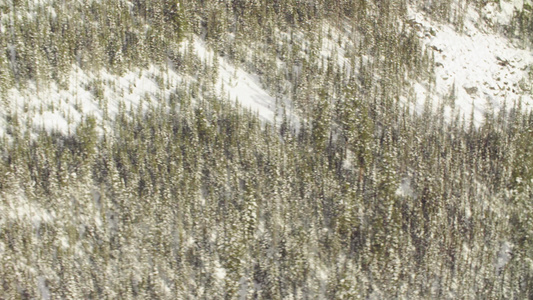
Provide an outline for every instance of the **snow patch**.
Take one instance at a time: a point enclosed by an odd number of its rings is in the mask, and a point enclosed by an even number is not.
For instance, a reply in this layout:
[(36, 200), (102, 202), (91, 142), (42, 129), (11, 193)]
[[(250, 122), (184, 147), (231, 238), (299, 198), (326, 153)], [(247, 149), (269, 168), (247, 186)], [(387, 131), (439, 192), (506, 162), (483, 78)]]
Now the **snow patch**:
[[(434, 91), (429, 92), (425, 86), (415, 83), (418, 104), (422, 103), (427, 98), (446, 100), (446, 105), (469, 118), (473, 114), (475, 125), (480, 125), (484, 119), (486, 113), (499, 112), (506, 102), (508, 108), (521, 100), (526, 109), (530, 109), (533, 103), (529, 75), (530, 68), (533, 64), (533, 53), (528, 49), (522, 49), (512, 43), (509, 39), (495, 33), (487, 33), (479, 29), (477, 24), (480, 17), (473, 8), (469, 6), (466, 16), (464, 26), (464, 33), (460, 33), (449, 24), (442, 24), (433, 21), (420, 12), (411, 9), (409, 18), (419, 25), (420, 36), (428, 49), (432, 51), (435, 59), (435, 71), (436, 79)], [(511, 5), (516, 8), (516, 2), (508, 3), (501, 1), (502, 5), (508, 13), (510, 9), (507, 5)]]
[[(9, 124), (6, 119), (16, 116), (19, 124), (29, 124), (33, 129), (70, 135), (74, 134), (77, 127), (87, 116), (94, 116), (97, 122), (99, 134), (112, 130), (114, 121), (120, 106), (129, 109), (137, 109), (142, 102), (143, 113), (158, 105), (158, 101), (167, 101), (170, 95), (180, 86), (196, 80), (178, 73), (171, 69), (164, 69), (152, 65), (145, 69), (134, 69), (120, 75), (112, 74), (105, 70), (93, 72), (83, 70), (74, 64), (67, 77), (67, 83), (60, 86), (56, 83), (44, 84), (30, 82), (22, 89), (13, 88), (7, 91), (7, 97), (11, 101), (4, 106), (0, 106), (0, 135), (5, 135)], [(258, 76), (249, 73), (233, 65), (222, 58), (218, 58), (218, 76), (214, 89), (219, 97), (226, 97), (257, 114), (263, 122), (274, 122), (276, 116), (281, 116), (281, 104), (283, 103), (287, 109), (290, 121), (294, 124), (298, 124), (297, 119), (290, 108), (290, 102), (286, 99), (275, 99), (262, 87)], [(214, 52), (208, 48), (200, 38), (194, 37), (194, 54), (200, 59), (207, 62), (214, 60)], [(188, 45), (184, 41), (184, 48)]]
[[(274, 122), (275, 117), (282, 113), (277, 110), (276, 103), (281, 104), (282, 100), (287, 107), (291, 106), (287, 99), (276, 99), (272, 96), (262, 87), (258, 76), (249, 73), (231, 64), (224, 58), (218, 56), (218, 69), (219, 75), (216, 84), (216, 90), (220, 91), (218, 96), (227, 97), (232, 101), (237, 102), (244, 107), (249, 109), (253, 112), (257, 114), (262, 121), (270, 122)], [(202, 61), (213, 62), (215, 54), (212, 50), (208, 49), (204, 41), (196, 37), (194, 40), (194, 45), (195, 53)], [(291, 119), (296, 120), (296, 117), (292, 111), (289, 112)]]
[[(39, 228), (41, 223), (51, 223), (55, 217), (37, 204), (32, 202), (28, 202), (24, 197), (20, 196), (16, 196), (14, 199), (10, 197), (7, 206), (0, 206), (0, 210), (7, 212), (6, 216), (7, 220), (30, 221), (35, 228)], [(1, 221), (4, 222), (5, 220)]]
[(222, 280), (226, 277), (226, 270), (222, 267), (217, 266), (214, 270), (214, 275), (217, 279)]
[[(24, 89), (13, 88), (8, 91), (9, 105), (0, 109), (0, 114), (3, 118), (2, 123), (6, 124), (6, 116), (17, 116), (19, 124), (29, 124), (35, 129), (43, 129), (49, 132), (57, 132), (67, 135), (74, 134), (79, 123), (87, 116), (96, 117), (97, 123), (108, 129), (112, 128), (114, 119), (122, 102), (126, 108), (136, 108), (141, 102), (146, 100), (143, 111), (147, 110), (150, 106), (156, 106), (158, 100), (166, 100), (169, 96), (181, 83), (181, 76), (171, 70), (163, 70), (154, 66), (144, 69), (135, 69), (120, 75), (111, 74), (107, 71), (91, 72), (85, 71), (74, 65), (68, 76), (68, 85), (59, 87), (55, 82), (47, 85), (29, 82)], [(6, 132), (2, 130), (0, 134)]]
[(412, 188), (410, 183), (411, 179), (407, 177), (406, 178), (402, 178), (401, 182), (398, 188), (395, 193), (397, 196), (406, 197), (412, 197), (414, 196), (414, 192)]
[(507, 264), (511, 259), (512, 257), (512, 253), (513, 245), (509, 242), (506, 241), (501, 244), (495, 263), (496, 275), (500, 275), (502, 271)]
[(492, 24), (508, 25), (511, 21), (516, 10), (517, 11), (522, 11), (524, 4), (532, 5), (529, 0), (510, 0), (512, 1), (504, 0), (496, 2), (490, 2), (485, 5), (482, 10), (483, 17)]
[(46, 300), (50, 299), (50, 292), (48, 288), (46, 282), (46, 278), (45, 280), (44, 276), (39, 276), (37, 279), (37, 286), (41, 296), (41, 299)]

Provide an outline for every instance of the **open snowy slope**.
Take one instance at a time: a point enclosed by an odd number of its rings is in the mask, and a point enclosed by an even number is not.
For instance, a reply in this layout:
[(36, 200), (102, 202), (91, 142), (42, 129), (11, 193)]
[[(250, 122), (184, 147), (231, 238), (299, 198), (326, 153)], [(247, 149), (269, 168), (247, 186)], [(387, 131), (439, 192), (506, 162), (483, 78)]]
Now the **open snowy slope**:
[[(509, 25), (516, 10), (521, 10), (524, 4), (531, 1), (500, 1), (499, 3), (489, 2), (479, 12), (472, 4), (467, 6), (463, 28), (457, 28), (450, 24), (433, 20), (427, 14), (413, 6), (409, 7), (406, 23), (415, 31), (434, 58), (435, 74), (434, 86), (417, 82), (412, 83), (417, 102), (411, 104), (415, 111), (422, 112), (428, 99), (435, 107), (444, 102), (446, 119), (450, 120), (456, 113), (468, 120), (473, 116), (475, 125), (480, 126), (488, 112), (497, 112), (505, 106), (509, 109), (520, 100), (524, 109), (531, 109), (533, 104), (531, 79), (533, 78), (533, 52), (518, 41), (512, 40), (499, 33), (497, 27)], [(350, 55), (357, 46), (356, 38), (350, 36), (349, 24), (344, 32), (337, 27), (326, 24), (323, 28), (323, 37), (320, 54), (324, 61), (331, 59), (345, 72), (358, 72), (350, 68), (351, 59)], [(363, 56), (363, 62), (371, 61), (373, 57)], [(356, 68), (360, 60), (355, 60)], [(407, 97), (399, 97), (407, 102)]]
[[(458, 113), (468, 120), (472, 114), (477, 125), (481, 124), (487, 111), (499, 112), (506, 104), (508, 108), (520, 100), (527, 110), (533, 105), (531, 78), (533, 71), (533, 55), (530, 49), (526, 49), (491, 29), (489, 25), (508, 24), (515, 9), (521, 9), (523, 1), (502, 1), (498, 4), (490, 2), (479, 13), (472, 6), (468, 6), (463, 28), (459, 30), (451, 25), (434, 21), (422, 12), (411, 7), (409, 11), (408, 22), (433, 54), (435, 63), (435, 86), (413, 82), (416, 99), (415, 109), (421, 112), (428, 98), (435, 105), (443, 102), (446, 106), (445, 112), (449, 118)], [(121, 75), (113, 75), (105, 71), (89, 72), (74, 66), (68, 77), (68, 85), (61, 87), (53, 83), (43, 87), (30, 82), (22, 88), (8, 90), (6, 103), (0, 107), (0, 136), (9, 133), (7, 118), (16, 117), (20, 124), (30, 124), (34, 127), (66, 134), (73, 134), (78, 123), (87, 115), (92, 115), (105, 127), (110, 127), (120, 105), (135, 108), (142, 102), (144, 109), (156, 104), (157, 99), (166, 99), (177, 89), (190, 84), (199, 79), (170, 70), (151, 66), (146, 69), (131, 70)], [(246, 71), (214, 53), (198, 36), (183, 41), (182, 51), (191, 50), (199, 61), (208, 66), (215, 64), (217, 74), (212, 91), (220, 97), (225, 97), (256, 113), (263, 122), (274, 122), (276, 115), (280, 116), (282, 104), (286, 109), (292, 125), (298, 125), (298, 120), (289, 100), (276, 97), (262, 86), (259, 77)], [(323, 33), (319, 53), (323, 64), (332, 58), (343, 72), (353, 73), (351, 63), (356, 45), (355, 40), (348, 38), (344, 32), (326, 24), (322, 27)], [(302, 41), (302, 51), (308, 50), (310, 41)], [(365, 62), (373, 58), (364, 56), (362, 61)], [(292, 67), (281, 63), (282, 67)]]
[(28, 84), (24, 89), (12, 89), (8, 91), (9, 105), (3, 107), (1, 112), (4, 118), (8, 116), (17, 117), (19, 124), (30, 124), (33, 128), (59, 132), (66, 135), (73, 134), (80, 121), (86, 116), (94, 116), (99, 124), (110, 126), (121, 102), (126, 108), (137, 107), (142, 100), (146, 102), (145, 109), (151, 105), (151, 100), (160, 96), (166, 97), (181, 83), (180, 76), (171, 71), (166, 72), (153, 66), (144, 70), (133, 70), (119, 76), (110, 74), (104, 70), (96, 73), (84, 71), (74, 66), (68, 77), (68, 85), (62, 88), (53, 83), (48, 86), (38, 86), (33, 83)]
[[(257, 114), (262, 121), (273, 122), (275, 116), (281, 114), (280, 107), (276, 107), (276, 99), (266, 90), (261, 85), (260, 80), (257, 75), (251, 74), (238, 67), (233, 65), (223, 58), (219, 57), (217, 66), (218, 70), (218, 76), (215, 89), (219, 92), (219, 96), (224, 96), (248, 109)], [(206, 46), (205, 42), (198, 38), (194, 38), (193, 42), (194, 49), (198, 57), (209, 64), (213, 63), (216, 54)], [(290, 115), (293, 120), (298, 119), (293, 112), (289, 109)], [(291, 104), (285, 99), (278, 99), (278, 102), (284, 101), (287, 106)]]
[[(87, 72), (73, 65), (73, 69), (68, 76), (68, 85), (62, 88), (54, 83), (47, 86), (37, 86), (34, 82), (21, 89), (12, 89), (8, 91), (7, 104), (0, 106), (0, 136), (8, 132), (7, 119), (16, 117), (20, 124), (29, 124), (36, 129), (59, 132), (66, 135), (73, 134), (77, 126), (85, 116), (94, 116), (98, 123), (109, 130), (121, 104), (128, 109), (136, 109), (141, 102), (144, 111), (152, 106), (157, 106), (158, 99), (166, 99), (178, 88), (189, 84), (197, 79), (178, 73), (171, 69), (164, 70), (158, 67), (152, 66), (146, 69), (137, 69), (129, 71), (121, 75), (114, 75), (104, 70), (97, 72)], [(259, 118), (265, 122), (274, 122), (276, 106), (276, 99), (261, 87), (258, 77), (236, 67), (221, 58), (218, 65), (218, 75), (214, 89), (219, 97), (225, 97), (258, 114)], [(193, 48), (195, 56), (201, 61), (211, 64), (214, 58), (214, 52), (208, 49), (203, 41), (195, 36)], [(187, 47), (186, 41), (183, 48)]]
[(499, 34), (493, 33), (486, 24), (486, 20), (496, 23), (508, 22), (515, 6), (511, 3), (502, 2), (501, 8), (492, 3), (487, 4), (480, 16), (472, 7), (468, 7), (462, 34), (450, 25), (432, 21), (423, 14), (412, 9), (410, 13), (411, 22), (426, 45), (433, 52), (435, 60), (436, 87), (430, 92), (428, 88), (419, 84), (415, 85), (418, 102), (421, 106), (428, 96), (432, 99), (434, 104), (445, 101), (449, 108), (455, 108), (468, 119), (474, 108), (474, 118), (477, 125), (481, 123), (486, 113), (491, 110), (498, 112), (506, 104), (508, 108), (521, 99), (524, 108), (529, 109), (533, 103), (531, 95), (530, 73), (533, 62), (533, 55), (530, 49), (523, 49), (513, 41)]

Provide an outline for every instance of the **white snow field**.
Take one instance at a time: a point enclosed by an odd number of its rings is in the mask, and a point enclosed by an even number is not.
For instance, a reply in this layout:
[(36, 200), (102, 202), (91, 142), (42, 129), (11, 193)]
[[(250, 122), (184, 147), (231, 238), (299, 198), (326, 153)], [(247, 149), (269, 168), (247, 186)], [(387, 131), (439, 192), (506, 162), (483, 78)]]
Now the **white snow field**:
[[(218, 57), (218, 79), (216, 85), (216, 92), (225, 94), (220, 96), (224, 96), (246, 108), (257, 114), (262, 121), (273, 122), (276, 115), (276, 99), (267, 91), (261, 86), (260, 80), (257, 75), (250, 74), (242, 69), (229, 63), (225, 59)], [(199, 58), (210, 63), (214, 61), (214, 52), (207, 47), (204, 41), (198, 38), (194, 38), (194, 48)], [(295, 120), (298, 118), (289, 110), (290, 117)], [(282, 99), (285, 103), (288, 104), (288, 100)], [(280, 113), (279, 109), (277, 113), (279, 118)]]
[[(149, 100), (158, 94), (167, 95), (181, 82), (180, 78), (174, 71), (165, 72), (153, 66), (145, 70), (132, 70), (120, 76), (112, 75), (104, 70), (97, 73), (83, 71), (74, 65), (68, 77), (68, 87), (60, 88), (57, 84), (53, 83), (47, 86), (38, 86), (34, 83), (29, 83), (25, 89), (12, 89), (8, 91), (9, 104), (0, 111), (5, 116), (8, 112), (13, 116), (17, 116), (19, 123), (31, 124), (35, 129), (44, 129), (48, 131), (55, 131), (68, 135), (74, 133), (77, 126), (84, 116), (94, 116), (98, 122), (106, 127), (110, 126), (110, 122), (101, 122), (105, 119), (112, 120), (118, 111), (119, 103), (122, 101), (126, 107), (137, 107), (141, 100), (146, 100), (145, 109), (150, 105)], [(157, 81), (158, 77), (168, 84), (160, 87)]]
[(483, 121), (485, 113), (493, 110), (496, 114), (505, 104), (509, 108), (521, 99), (524, 108), (531, 109), (533, 102), (531, 95), (531, 81), (529, 73), (533, 64), (533, 55), (530, 49), (521, 48), (517, 41), (513, 41), (501, 35), (489, 31), (487, 23), (494, 25), (504, 25), (509, 23), (515, 8), (521, 8), (523, 1), (506, 2), (501, 0), (499, 5), (495, 3), (489, 3), (482, 10), (483, 16), (479, 15), (472, 7), (468, 6), (462, 34), (450, 25), (443, 25), (429, 19), (423, 14), (413, 9), (410, 10), (410, 18), (417, 29), (426, 46), (433, 51), (435, 59), (436, 87), (430, 92), (426, 86), (415, 84), (415, 89), (417, 96), (418, 108), (422, 107), (426, 98), (430, 97), (435, 104), (450, 96), (456, 99), (453, 104), (448, 104), (448, 115), (452, 105), (469, 120), (473, 110), (474, 122), (477, 126)]

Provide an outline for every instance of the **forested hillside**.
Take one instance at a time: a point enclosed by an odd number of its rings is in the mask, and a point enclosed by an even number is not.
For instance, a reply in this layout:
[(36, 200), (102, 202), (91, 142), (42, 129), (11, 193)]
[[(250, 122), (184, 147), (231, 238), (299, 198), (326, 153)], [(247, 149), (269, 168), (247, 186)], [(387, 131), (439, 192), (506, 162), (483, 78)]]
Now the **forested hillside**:
[(529, 1), (419, 0), (314, 0), (310, 1), (208, 0), (60, 1), (0, 0), (0, 197), (0, 299), (492, 299), (533, 299), (533, 126), (532, 99), (533, 57), (531, 53), (533, 10)]

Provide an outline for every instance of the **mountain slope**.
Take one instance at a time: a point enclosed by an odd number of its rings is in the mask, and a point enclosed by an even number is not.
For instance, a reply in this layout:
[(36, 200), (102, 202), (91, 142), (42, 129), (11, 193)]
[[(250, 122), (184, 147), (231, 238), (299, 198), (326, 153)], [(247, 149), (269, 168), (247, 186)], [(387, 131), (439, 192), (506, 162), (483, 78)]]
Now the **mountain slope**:
[(532, 18), (530, 2), (326, 0), (246, 1), (183, 0), (66, 2), (0, 1), (0, 100), (0, 298), (195, 299), (389, 299), (533, 298), (533, 206), (533, 115), (529, 110)]
[(505, 37), (487, 25), (487, 20), (500, 26), (509, 24), (513, 12), (511, 3), (502, 2), (502, 12), (496, 13), (496, 3), (489, 3), (479, 12), (470, 6), (466, 8), (465, 18), (460, 32), (450, 25), (432, 21), (419, 12), (412, 11), (409, 16), (411, 24), (415, 27), (427, 48), (433, 51), (435, 63), (435, 84), (434, 91), (430, 92), (423, 86), (416, 86), (419, 103), (424, 101), (429, 96), (436, 102), (444, 101), (449, 108), (457, 108), (458, 112), (469, 118), (473, 116), (477, 125), (482, 124), (486, 113), (497, 113), (504, 107), (509, 108), (519, 101), (529, 110), (532, 103), (530, 69), (533, 62), (533, 57), (530, 48), (523, 48), (519, 40), (511, 39)]

